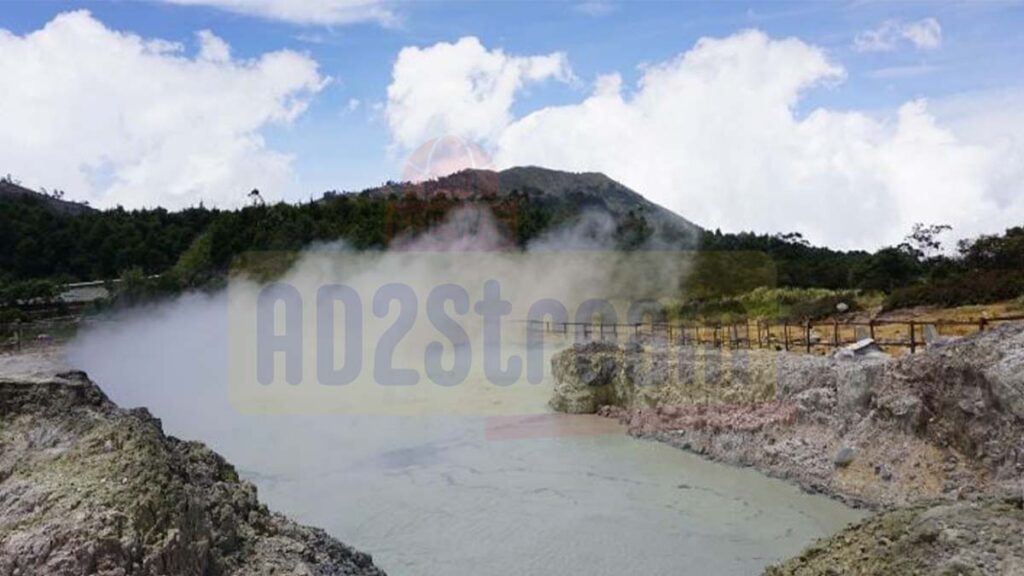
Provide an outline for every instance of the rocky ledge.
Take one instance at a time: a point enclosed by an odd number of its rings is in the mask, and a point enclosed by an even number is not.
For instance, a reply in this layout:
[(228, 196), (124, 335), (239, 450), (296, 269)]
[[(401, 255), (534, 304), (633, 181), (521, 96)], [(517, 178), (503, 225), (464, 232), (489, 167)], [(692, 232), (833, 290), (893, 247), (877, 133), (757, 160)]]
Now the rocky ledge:
[(1016, 576), (1024, 574), (1024, 515), (1021, 499), (982, 499), (977, 501), (925, 502), (878, 514), (830, 538), (821, 540), (807, 549), (802, 554), (766, 571), (765, 576), (872, 575), (887, 576), (914, 576), (918, 575), (961, 576), (993, 575)]
[(728, 352), (653, 345), (617, 346), (597, 343), (577, 346), (557, 354), (552, 361), (556, 384), (552, 407), (566, 412), (596, 412), (621, 419), (635, 435), (652, 437), (720, 461), (755, 467), (771, 475), (792, 480), (809, 490), (827, 493), (853, 504), (873, 506), (901, 505), (927, 498), (959, 498), (974, 494), (1019, 494), (1024, 476), (1024, 326), (1005, 326), (895, 360), (886, 356), (837, 358), (759, 351)]
[(232, 465), (203, 445), (166, 436), (159, 421), (144, 409), (126, 410), (116, 407), (82, 371), (0, 377), (0, 576), (55, 575), (318, 575), (383, 575), (369, 556), (340, 543), (321, 530), (300, 526), (259, 503), (254, 485), (241, 480)]

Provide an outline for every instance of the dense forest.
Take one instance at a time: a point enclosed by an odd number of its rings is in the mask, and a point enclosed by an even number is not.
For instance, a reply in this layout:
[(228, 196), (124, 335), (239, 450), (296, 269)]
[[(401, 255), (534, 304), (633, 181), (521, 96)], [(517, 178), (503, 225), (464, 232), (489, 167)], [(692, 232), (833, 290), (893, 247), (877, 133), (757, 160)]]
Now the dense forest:
[[(120, 278), (144, 279), (159, 275), (152, 289), (169, 292), (219, 281), (239, 255), (253, 252), (298, 250), (315, 242), (343, 241), (355, 249), (381, 249), (441, 224), (455, 208), (469, 204), (490, 211), (508, 248), (525, 247), (545, 233), (580, 218), (585, 204), (588, 211), (602, 208), (593, 196), (538, 194), (516, 191), (502, 195), (486, 194), (465, 198), (438, 192), (427, 196), (380, 192), (329, 195), (310, 203), (265, 205), (254, 190), (251, 206), (235, 210), (210, 209), (200, 206), (174, 212), (162, 209), (126, 210), (121, 208), (75, 212), (53, 209), (40, 194), (0, 197), (0, 302), (9, 304), (29, 298), (50, 296), (58, 285), (68, 282)], [(810, 245), (798, 234), (765, 234), (700, 231), (696, 246), (699, 254), (755, 253), (768, 256), (774, 266), (772, 287), (879, 291), (887, 294), (886, 307), (983, 303), (1015, 298), (1024, 293), (1024, 227), (1013, 228), (1000, 235), (985, 236), (960, 243), (954, 255), (940, 249), (938, 238), (947, 227), (918, 225), (902, 244), (872, 252), (855, 251), (845, 252)], [(609, 247), (630, 250), (648, 246), (654, 232), (643, 211), (631, 209), (614, 214)], [(679, 241), (675, 248), (693, 249), (692, 242)], [(705, 277), (718, 272), (709, 262)], [(740, 283), (731, 284), (736, 289), (754, 288)]]

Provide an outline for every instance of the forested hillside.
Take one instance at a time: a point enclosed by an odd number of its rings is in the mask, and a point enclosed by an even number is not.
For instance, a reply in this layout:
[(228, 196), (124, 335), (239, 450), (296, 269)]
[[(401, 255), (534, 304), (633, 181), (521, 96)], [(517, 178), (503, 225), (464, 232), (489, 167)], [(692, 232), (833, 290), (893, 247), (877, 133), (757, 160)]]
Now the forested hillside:
[[(164, 209), (56, 210), (50, 196), (24, 194), (0, 195), (0, 300), (8, 303), (26, 298), (45, 281), (55, 283), (160, 275), (160, 291), (173, 291), (221, 279), (237, 256), (250, 252), (299, 250), (315, 242), (343, 241), (355, 249), (380, 249), (441, 224), (457, 207), (476, 206), (492, 214), (507, 248), (522, 248), (546, 233), (598, 213), (609, 223), (605, 247), (621, 249), (698, 249), (701, 254), (766, 254), (773, 264), (771, 279), (752, 279), (757, 286), (877, 291), (887, 295), (887, 308), (923, 304), (952, 305), (1011, 299), (1024, 294), (1024, 227), (962, 243), (953, 257), (939, 247), (942, 226), (918, 226), (902, 244), (872, 252), (847, 252), (809, 245), (798, 233), (778, 234), (729, 233), (705, 231), (602, 175), (565, 173), (529, 168), (501, 172), (469, 171), (420, 185), (394, 183), (358, 193), (326, 193), (322, 199), (309, 203), (264, 205), (257, 192), (250, 195), (251, 206), (235, 210), (216, 210), (200, 206), (172, 213)], [(737, 295), (718, 291), (745, 291), (757, 287), (720, 281), (722, 262), (707, 263), (694, 274), (696, 283), (714, 276), (711, 289), (693, 290), (690, 299), (707, 300)]]

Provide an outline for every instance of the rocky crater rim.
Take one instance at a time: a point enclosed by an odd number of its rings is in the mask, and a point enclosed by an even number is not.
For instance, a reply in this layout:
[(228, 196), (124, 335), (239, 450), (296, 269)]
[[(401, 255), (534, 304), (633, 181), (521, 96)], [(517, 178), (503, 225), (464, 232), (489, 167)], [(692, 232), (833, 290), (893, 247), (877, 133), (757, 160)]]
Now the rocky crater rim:
[(809, 490), (834, 496), (853, 504), (881, 507), (904, 505), (920, 499), (941, 498), (961, 499), (971, 495), (1020, 493), (1024, 469), (1024, 325), (1005, 325), (977, 335), (939, 344), (911, 357), (891, 358), (885, 355), (828, 357), (755, 350), (705, 350), (654, 342), (620, 345), (601, 343), (577, 345), (553, 356), (554, 392), (550, 403), (556, 410), (571, 413), (597, 413), (618, 418), (636, 435), (655, 438), (723, 462), (755, 467), (770, 475), (788, 479)]
[(272, 574), (382, 576), (371, 557), (336, 540), (321, 530), (299, 525), (259, 503), (255, 486), (241, 479), (234, 467), (201, 443), (182, 441), (164, 434), (160, 422), (145, 409), (126, 410), (116, 406), (84, 372), (70, 370), (55, 356), (0, 357), (0, 576), (32, 574), (125, 576), (192, 575), (268, 575)]

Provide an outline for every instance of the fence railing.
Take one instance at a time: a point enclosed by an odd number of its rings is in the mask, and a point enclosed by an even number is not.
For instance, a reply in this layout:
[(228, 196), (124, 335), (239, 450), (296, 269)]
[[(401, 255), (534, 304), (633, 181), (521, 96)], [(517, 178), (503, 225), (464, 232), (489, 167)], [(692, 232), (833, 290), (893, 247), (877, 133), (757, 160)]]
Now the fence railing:
[(833, 350), (870, 339), (882, 349), (907, 349), (912, 354), (936, 339), (952, 336), (961, 336), (981, 332), (998, 323), (1024, 322), (1024, 315), (980, 318), (976, 320), (917, 319), (913, 320), (846, 320), (836, 318), (828, 321), (802, 322), (753, 320), (730, 323), (667, 323), (651, 322), (627, 324), (618, 323), (558, 322), (527, 320), (528, 329), (588, 341), (619, 341), (623, 337), (662, 339), (669, 343), (731, 349), (767, 349), (812, 353)]
[[(676, 323), (650, 322), (627, 324), (622, 323), (525, 321), (529, 329), (585, 341), (620, 341), (624, 338), (646, 337), (676, 344), (732, 349), (769, 349), (812, 353), (833, 350), (868, 339), (883, 349), (907, 349), (912, 354), (937, 338), (966, 335), (981, 332), (998, 323), (1024, 322), (1024, 315), (980, 318), (975, 320), (920, 319), (910, 320), (857, 320), (833, 319), (828, 321), (798, 322), (754, 320), (729, 323)], [(45, 344), (65, 339), (72, 333), (80, 318), (68, 316), (30, 322), (0, 324), (0, 350), (20, 350), (26, 346)]]
[(28, 348), (45, 347), (66, 340), (72, 336), (80, 318), (76, 316), (61, 316), (26, 322), (0, 323), (0, 351), (15, 352)]

